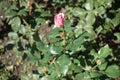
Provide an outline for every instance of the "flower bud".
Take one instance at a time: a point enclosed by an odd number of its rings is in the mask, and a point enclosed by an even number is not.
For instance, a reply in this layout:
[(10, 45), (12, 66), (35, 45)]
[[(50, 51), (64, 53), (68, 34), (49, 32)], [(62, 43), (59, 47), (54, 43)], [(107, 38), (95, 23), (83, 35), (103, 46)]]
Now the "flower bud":
[(54, 21), (55, 27), (62, 27), (64, 24), (64, 13), (60, 13), (56, 15), (55, 14)]

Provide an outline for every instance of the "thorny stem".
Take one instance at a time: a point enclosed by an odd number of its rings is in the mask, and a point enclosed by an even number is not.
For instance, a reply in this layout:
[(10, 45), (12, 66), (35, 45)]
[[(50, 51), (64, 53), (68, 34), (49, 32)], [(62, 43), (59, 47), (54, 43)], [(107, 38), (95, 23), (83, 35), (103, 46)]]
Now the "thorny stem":
[(55, 69), (56, 72), (59, 77), (60, 77), (60, 75), (57, 69), (58, 69), (57, 64), (55, 62), (56, 58), (52, 58), (54, 59), (50, 62), (49, 63), (54, 65)]
[(60, 75), (57, 69), (58, 69), (58, 68), (55, 62), (52, 63), (54, 64), (57, 75), (60, 77)]
[(66, 50), (66, 33), (63, 25), (62, 30), (64, 35), (63, 36), (63, 47), (64, 49), (63, 51), (65, 54)]
[(27, 25), (28, 25), (27, 21), (24, 19), (22, 19), (23, 23)]

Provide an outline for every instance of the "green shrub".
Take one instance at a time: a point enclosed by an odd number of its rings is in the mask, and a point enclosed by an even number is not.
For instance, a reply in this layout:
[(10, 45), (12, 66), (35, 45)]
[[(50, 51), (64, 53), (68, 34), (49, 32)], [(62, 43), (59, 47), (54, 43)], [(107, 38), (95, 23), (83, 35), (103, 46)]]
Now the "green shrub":
[[(114, 6), (120, 1), (108, 0), (78, 0), (74, 1), (70, 0), (69, 1), (65, 0), (52, 0), (44, 3), (44, 0), (43, 2), (35, 0), (20, 0), (4, 1), (4, 0), (0, 2), (0, 7), (5, 10), (6, 23), (11, 26), (11, 30), (8, 34), (9, 39), (5, 48), (6, 51), (14, 51), (17, 57), (18, 63), (14, 64), (9, 64), (15, 66), (12, 68), (17, 68), (24, 64), (21, 71), (20, 70), (21, 75), (20, 76), (21, 80), (77, 80), (100, 80), (111, 79), (116, 78), (120, 76), (120, 58), (119, 54), (120, 50), (119, 51), (120, 33), (117, 29), (120, 25), (120, 10), (119, 6)], [(54, 24), (53, 21), (55, 12), (59, 12), (59, 7), (65, 15), (65, 22), (64, 27), (57, 28), (53, 28)], [(51, 27), (46, 24), (50, 21)], [(28, 63), (24, 63), (25, 60)], [(34, 70), (33, 67), (37, 67)]]

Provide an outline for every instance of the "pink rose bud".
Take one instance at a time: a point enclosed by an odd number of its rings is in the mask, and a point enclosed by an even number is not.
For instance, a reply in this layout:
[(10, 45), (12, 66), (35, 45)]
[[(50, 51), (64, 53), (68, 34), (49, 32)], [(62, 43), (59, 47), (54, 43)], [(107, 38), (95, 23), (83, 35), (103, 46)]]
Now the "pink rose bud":
[(64, 24), (64, 13), (60, 13), (54, 16), (54, 21), (55, 27), (62, 27)]

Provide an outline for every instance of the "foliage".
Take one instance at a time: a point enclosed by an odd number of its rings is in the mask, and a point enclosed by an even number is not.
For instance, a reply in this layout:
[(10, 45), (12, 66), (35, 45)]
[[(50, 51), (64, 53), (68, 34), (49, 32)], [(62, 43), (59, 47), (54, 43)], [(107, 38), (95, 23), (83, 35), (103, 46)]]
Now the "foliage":
[[(120, 1), (110, 0), (78, 0), (74, 1), (70, 0), (69, 1), (65, 0), (50, 0), (46, 1), (28, 0), (12, 0), (8, 1), (4, 0), (0, 2), (0, 8), (5, 9), (5, 20), (8, 25), (10, 25), (12, 30), (8, 34), (9, 39), (5, 46), (0, 46), (0, 50), (5, 49), (5, 51), (12, 51), (16, 54), (16, 58), (17, 62), (9, 64), (0, 63), (0, 71), (1, 76), (0, 79), (3, 79), (4, 76), (8, 76), (7, 78), (11, 77), (12, 73), (18, 68), (22, 65), (23, 66), (20, 72), (21, 75), (18, 77), (22, 80), (93, 80), (91, 79), (99, 80), (112, 79), (116, 78), (120, 76), (120, 54), (119, 56), (120, 48), (119, 46), (120, 42), (120, 30), (118, 29), (120, 25), (120, 6), (115, 7), (114, 5)], [(57, 28), (53, 28), (54, 24), (53, 21), (55, 13), (61, 12), (62, 11), (65, 15), (65, 23), (63, 27)], [(51, 24), (51, 31), (45, 24), (48, 22), (52, 23)], [(43, 25), (45, 27), (41, 33), (39, 30)], [(13, 66), (12, 69), (8, 69), (9, 66)], [(4, 64), (4, 68), (1, 67)], [(59, 10), (60, 7), (60, 12)]]

